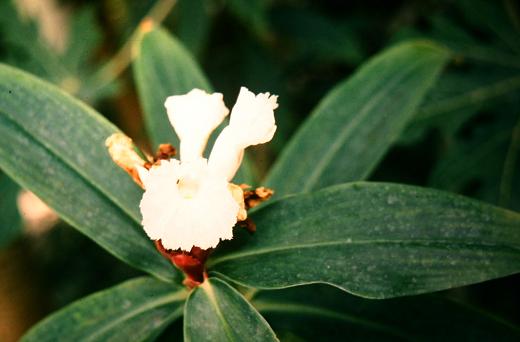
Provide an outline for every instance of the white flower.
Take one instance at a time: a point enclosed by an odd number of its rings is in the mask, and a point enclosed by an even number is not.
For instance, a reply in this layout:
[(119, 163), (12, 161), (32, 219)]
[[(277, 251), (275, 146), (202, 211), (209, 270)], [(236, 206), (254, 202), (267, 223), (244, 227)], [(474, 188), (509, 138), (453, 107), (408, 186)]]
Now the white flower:
[(223, 102), (221, 94), (215, 93), (210, 95), (201, 90), (195, 89), (185, 95), (168, 97), (165, 104), (171, 122), (181, 141), (180, 161), (174, 159), (164, 160), (150, 169), (139, 168), (139, 175), (145, 190), (140, 206), (143, 219), (142, 223), (145, 231), (152, 240), (160, 240), (166, 249), (180, 249), (188, 251), (194, 246), (206, 249), (214, 247), (222, 240), (231, 239), (233, 235), (233, 228), (239, 216), (242, 221), (246, 216), (243, 200), (237, 193), (241, 189), (229, 183), (240, 166), (244, 150), (248, 146), (263, 143), (271, 140), (276, 129), (273, 110), (277, 107), (276, 96), (269, 96), (269, 93), (255, 95), (242, 87), (239, 96), (231, 114), (230, 124), (219, 134), (208, 161), (202, 155), (210, 134), (222, 121), (229, 112)]
[(156, 240), (161, 239), (164, 247), (168, 249), (180, 249), (188, 251), (195, 245), (203, 249), (214, 247), (222, 239), (231, 239), (233, 235), (232, 229), (236, 222), (239, 205), (233, 198), (226, 181), (210, 172), (206, 160), (202, 159), (196, 162), (180, 162), (174, 159), (168, 161), (162, 161), (160, 166), (151, 169), (144, 184), (146, 189), (141, 202), (141, 210), (143, 214), (143, 227), (151, 239)]
[(193, 160), (201, 157), (211, 132), (222, 122), (229, 112), (223, 101), (223, 96), (219, 93), (208, 94), (204, 91), (199, 89), (194, 89), (185, 95), (171, 96), (167, 98), (165, 104), (170, 122), (174, 128), (181, 142), (180, 150), (181, 160)]
[(217, 139), (214, 146), (209, 159), (209, 165), (218, 172), (224, 176), (230, 181), (232, 179), (239, 167), (243, 157), (244, 149), (250, 146), (265, 143), (271, 140), (276, 130), (274, 111), (278, 106), (277, 101), (277, 96), (272, 96), (268, 93), (263, 93), (255, 95), (246, 88), (242, 87), (235, 105), (232, 110), (230, 123), (221, 133)]
[(246, 88), (242, 87), (235, 105), (232, 110), (232, 114), (228, 128), (233, 131), (237, 138), (237, 143), (244, 148), (253, 145), (262, 144), (268, 142), (273, 138), (276, 128), (274, 114), (274, 109), (278, 108), (277, 100), (277, 96), (272, 96), (268, 93), (261, 93), (256, 96)]

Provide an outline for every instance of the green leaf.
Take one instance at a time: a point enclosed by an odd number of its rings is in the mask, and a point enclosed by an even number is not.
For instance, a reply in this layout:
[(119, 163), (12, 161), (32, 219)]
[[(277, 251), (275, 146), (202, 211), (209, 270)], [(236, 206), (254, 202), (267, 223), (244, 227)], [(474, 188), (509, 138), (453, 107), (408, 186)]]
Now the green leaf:
[(23, 17), (14, 5), (14, 1), (3, 1), (0, 5), (0, 25), (2, 29), (2, 45), (7, 51), (6, 60), (9, 64), (30, 72), (55, 84), (70, 93), (78, 96), (86, 100), (93, 101), (107, 95), (110, 87), (98, 89), (92, 63), (93, 54), (100, 41), (100, 31), (92, 7), (85, 7), (71, 12), (69, 34), (63, 47), (63, 52), (42, 38), (35, 17)]
[(182, 315), (183, 304), (188, 294), (185, 288), (148, 277), (143, 277), (127, 281), (109, 289), (101, 291), (79, 300), (71, 304), (48, 317), (34, 327), (21, 339), (25, 342), (36, 341), (52, 341), (59, 337), (59, 340), (68, 341), (132, 341), (143, 340), (158, 333), (174, 320)]
[(153, 146), (157, 146), (163, 143), (170, 143), (175, 146), (179, 147), (179, 141), (168, 119), (164, 105), (167, 96), (184, 94), (195, 88), (211, 91), (211, 86), (192, 56), (177, 39), (161, 28), (155, 28), (146, 32), (142, 32), (141, 36), (134, 47), (134, 55), (133, 70), (141, 104), (143, 108), (146, 127)]
[(333, 287), (324, 285), (309, 285), (274, 291), (261, 291), (253, 297), (252, 304), (266, 317), (281, 340), (294, 336), (307, 341), (333, 341), (344, 340), (346, 335), (350, 341), (389, 340), (431, 341), (454, 340), (468, 341), (473, 340), (514, 341), (520, 337), (520, 328), (499, 318), (466, 305), (437, 295), (427, 295), (379, 301), (369, 300), (349, 295)]
[(425, 99), (407, 128), (400, 138), (400, 142), (408, 144), (412, 143), (423, 136), (429, 129), (438, 128), (443, 134), (447, 140), (452, 139), (463, 124), (478, 113), (498, 107), (502, 107), (506, 103), (515, 99), (515, 93), (520, 87), (520, 75), (516, 71), (512, 74), (511, 69), (490, 67), (474, 67), (469, 70), (467, 66), (461, 70), (452, 70), (443, 74)]
[(321, 102), (294, 137), (275, 164), (266, 183), (280, 195), (306, 191), (344, 182), (364, 179), (369, 175), (412, 117), (424, 96), (433, 83), (449, 56), (448, 51), (432, 43), (421, 41), (416, 41), (397, 45), (383, 52), (372, 59), (359, 69), (354, 75), (331, 91)]
[(23, 19), (16, 7), (13, 1), (2, 1), (0, 4), (0, 24), (2, 28), (2, 45), (7, 45), (7, 62), (36, 74), (54, 83), (58, 83), (69, 75), (69, 73), (65, 65), (59, 60), (57, 52), (52, 49), (39, 35), (37, 23), (31, 18)]
[(277, 34), (283, 36), (294, 45), (296, 50), (294, 53), (300, 58), (307, 58), (316, 63), (317, 61), (346, 63), (354, 65), (361, 63), (365, 55), (365, 52), (360, 41), (360, 36), (355, 34), (351, 27), (352, 23), (348, 20), (336, 20), (309, 9), (292, 9), (278, 9), (273, 15), (274, 22)]
[[(475, 32), (481, 32), (482, 28), (489, 24), (489, 13), (495, 11), (492, 9), (481, 8), (476, 11), (484, 15), (480, 18), (484, 18), (485, 22), (474, 23), (474, 31), (462, 25), (462, 22), (451, 19), (442, 14), (437, 14), (428, 19), (431, 32), (425, 34), (428, 38), (443, 44), (453, 51), (453, 53), (462, 64), (467, 64), (466, 62), (472, 60), (482, 62), (485, 64), (492, 64), (516, 68), (520, 66), (517, 56), (496, 44), (497, 40), (488, 41), (482, 40), (482, 35), (475, 35)], [(461, 8), (463, 15), (473, 12), (480, 5), (476, 5), (477, 1), (457, 1), (454, 5), (458, 7), (464, 2), (472, 8), (469, 11)], [(479, 16), (470, 15), (466, 18), (471, 21)], [(502, 18), (502, 22), (506, 22), (508, 19)], [(424, 33), (420, 35), (424, 37)]]
[(255, 212), (252, 216), (258, 227), (254, 236), (243, 234), (230, 242), (208, 262), (209, 269), (246, 286), (261, 288), (278, 288), (318, 282), (331, 284), (356, 295), (371, 298), (388, 298), (436, 291), (479, 282), (520, 272), (520, 214), (456, 195), (430, 189), (394, 184), (358, 182), (331, 187), (312, 194), (299, 195), (282, 199)]
[(267, 39), (270, 27), (267, 17), (267, 9), (268, 3), (264, 0), (226, 0), (230, 10), (242, 23), (246, 28), (259, 37), (263, 39)]
[(92, 57), (93, 53), (99, 45), (102, 40), (102, 35), (101, 28), (98, 24), (94, 7), (85, 7), (75, 13), (75, 16), (71, 23), (71, 32), (63, 60), (74, 74), (80, 76), (89, 77), (87, 73), (92, 72), (91, 67), (85, 70), (85, 66), (89, 64)]
[[(185, 94), (195, 88), (202, 89), (211, 92), (211, 86), (193, 57), (179, 41), (166, 31), (160, 28), (155, 28), (149, 31), (143, 31), (140, 38), (134, 47), (134, 57), (133, 70), (137, 85), (140, 101), (143, 107), (145, 122), (149, 136), (154, 147), (164, 143), (170, 143), (174, 146), (179, 146), (179, 141), (168, 119), (164, 103), (168, 96)], [(236, 182), (254, 184), (251, 168), (246, 157), (235, 178)], [(224, 123), (214, 133), (208, 145), (210, 149), (217, 135), (226, 123)]]
[(443, 156), (439, 160), (433, 169), (428, 184), (433, 187), (454, 192), (460, 192), (472, 182), (477, 180), (483, 182), (497, 182), (500, 178), (507, 149), (511, 136), (511, 123), (508, 122), (509, 126), (487, 124), (485, 130), (468, 141), (455, 141), (456, 144)]
[[(481, 41), (481, 37), (475, 36), (458, 22), (448, 18), (444, 15), (440, 14), (435, 14), (427, 18), (427, 30), (420, 30), (415, 27), (406, 26), (397, 31), (389, 40), (393, 43), (400, 41), (414, 39), (429, 39), (439, 43), (450, 49), (457, 62), (465, 63), (472, 61), (485, 64), (519, 69), (520, 63), (517, 56), (510, 52), (497, 48), (497, 46)], [(481, 31), (479, 27), (476, 31)], [(458, 4), (458, 1), (453, 4)]]
[(0, 174), (0, 249), (5, 247), (22, 232), (22, 224), (16, 201), (19, 190), (19, 187), (13, 181), (3, 174)]
[[(516, 15), (514, 2), (508, 5), (504, 2), (497, 2), (481, 0), (464, 0), (453, 3), (454, 4), (472, 25), (479, 30), (487, 30), (494, 33), (499, 40), (516, 53), (520, 53), (520, 39), (519, 30), (517, 24), (513, 18)], [(513, 13), (506, 13), (509, 11)]]
[(139, 202), (142, 192), (131, 180), (111, 159), (104, 145), (105, 139), (118, 130), (96, 112), (53, 86), (19, 70), (0, 65), (0, 167), (12, 178), (24, 187), (32, 191), (58, 213), (61, 217), (121, 260), (163, 279), (173, 279), (178, 273), (155, 249), (152, 242), (147, 238), (140, 226)]
[(240, 293), (224, 282), (218, 279), (212, 278), (207, 280), (191, 293), (185, 306), (184, 333), (185, 341), (277, 341), (276, 336), (262, 316), (244, 299)]
[[(451, 114), (455, 111), (470, 107), (477, 107), (482, 104), (498, 97), (517, 91), (520, 87), (520, 75), (516, 75), (496, 81), (496, 80), (491, 81), (479, 75), (479, 78), (469, 75), (465, 75), (462, 77), (454, 77), (441, 84), (445, 86), (435, 93), (438, 96), (433, 97), (424, 103), (413, 120), (412, 124), (417, 125), (423, 122), (437, 118), (437, 120), (448, 119)], [(489, 74), (491, 70), (482, 70)]]
[(195, 55), (200, 55), (208, 40), (213, 20), (211, 4), (204, 0), (180, 0), (176, 6), (176, 10), (174, 11), (174, 15), (177, 14), (178, 20), (177, 29), (176, 31), (179, 38), (190, 51)]

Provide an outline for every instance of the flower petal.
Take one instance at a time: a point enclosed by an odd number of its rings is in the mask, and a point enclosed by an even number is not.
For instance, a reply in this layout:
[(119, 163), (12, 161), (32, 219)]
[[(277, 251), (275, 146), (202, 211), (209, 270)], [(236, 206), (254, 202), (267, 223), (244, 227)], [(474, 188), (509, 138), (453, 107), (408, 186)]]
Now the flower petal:
[[(221, 177), (215, 177), (208, 169), (206, 160), (202, 159), (194, 163), (180, 163), (176, 160), (172, 159), (150, 169), (146, 179), (146, 190), (140, 204), (143, 220), (143, 228), (150, 238), (156, 240), (161, 239), (164, 247), (172, 250), (181, 249), (189, 252), (194, 245), (203, 249), (214, 247), (223, 239), (231, 239), (233, 235), (233, 227), (237, 221), (237, 215), (240, 209), (238, 204), (234, 199), (226, 181)], [(196, 184), (196, 191), (192, 191), (192, 185), (187, 177), (192, 176), (201, 182)], [(187, 188), (183, 190), (183, 184), (188, 181)]]
[(181, 161), (201, 158), (208, 139), (211, 133), (223, 120), (229, 112), (228, 108), (224, 104), (222, 94), (218, 93), (209, 94), (202, 90), (198, 89), (193, 89), (189, 93), (182, 95), (171, 96), (166, 99), (165, 104), (170, 122), (174, 128), (181, 141), (180, 152)]
[(250, 146), (265, 143), (271, 140), (277, 128), (275, 124), (274, 111), (278, 106), (277, 101), (277, 96), (266, 93), (261, 93), (257, 95), (251, 92), (246, 88), (242, 86), (237, 101), (232, 110), (231, 114), (230, 123), (219, 135), (214, 145), (209, 158), (209, 166), (213, 171), (231, 181), (239, 167), (243, 157), (244, 149)]
[(231, 181), (239, 168), (243, 158), (244, 153), (244, 149), (238, 145), (236, 136), (229, 126), (220, 133), (215, 142), (208, 161), (209, 168), (216, 174), (226, 178), (228, 182)]
[(241, 87), (241, 89), (235, 105), (233, 107), (229, 126), (233, 131), (236, 136), (237, 142), (243, 148), (253, 145), (262, 144), (271, 140), (276, 130), (274, 111), (278, 106), (277, 101), (277, 96), (266, 93), (261, 93), (256, 96), (245, 87)]

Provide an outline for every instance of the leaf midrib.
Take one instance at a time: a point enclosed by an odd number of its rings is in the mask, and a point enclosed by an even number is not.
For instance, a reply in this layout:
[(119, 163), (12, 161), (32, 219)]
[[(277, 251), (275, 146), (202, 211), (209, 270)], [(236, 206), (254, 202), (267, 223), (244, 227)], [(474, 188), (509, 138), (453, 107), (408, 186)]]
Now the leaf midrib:
[(207, 297), (214, 308), (217, 315), (222, 324), (225, 333), (229, 341), (235, 341), (232, 330), (224, 316), (217, 302), (214, 291), (213, 286), (208, 279), (201, 287), (203, 291)]
[[(4, 114), (3, 115), (7, 121), (17, 128), (20, 133), (24, 136), (33, 141), (47, 151), (55, 158), (73, 172), (89, 186), (108, 200), (108, 202), (116, 208), (133, 222), (142, 225), (129, 211), (125, 210), (124, 206), (119, 205), (117, 201), (105, 191), (96, 183), (91, 181), (86, 175), (79, 171), (77, 167), (70, 163), (57, 153), (52, 147), (52, 145), (46, 144), (28, 131), (15, 120), (12, 119), (10, 115), (5, 112), (0, 110), (0, 115)], [(13, 178), (17, 178), (14, 175)]]
[[(105, 325), (101, 328), (96, 330), (93, 334), (88, 335), (88, 340), (96, 340), (96, 336), (101, 335), (113, 327), (126, 320), (134, 317), (144, 312), (155, 308), (161, 306), (173, 303), (177, 301), (181, 301), (186, 298), (186, 293), (184, 289), (159, 297), (153, 301), (148, 302), (144, 305), (142, 305), (113, 320), (110, 320), (110, 323)], [(179, 312), (182, 313), (183, 309), (182, 306), (176, 310), (172, 313), (172, 317), (176, 317), (173, 315)], [(82, 336), (74, 336), (77, 338)]]
[(223, 262), (247, 257), (267, 254), (297, 249), (302, 249), (333, 246), (348, 245), (381, 244), (395, 244), (418, 245), (422, 245), (426, 247), (437, 245), (457, 245), (477, 247), (502, 247), (520, 251), (520, 246), (511, 246), (502, 244), (478, 242), (473, 243), (461, 241), (445, 240), (427, 240), (416, 239), (412, 240), (342, 240), (336, 241), (316, 242), (305, 244), (300, 244), (259, 249), (251, 249), (246, 252), (234, 253), (214, 259), (210, 259), (207, 264), (208, 267), (212, 267)]
[[(16, 115), (14, 115), (8, 110), (4, 108), (0, 108), (0, 114), (4, 114), (6, 118), (33, 140), (37, 142), (47, 150), (60, 159), (66, 165), (73, 170), (100, 192), (119, 208), (135, 222), (140, 224), (139, 219), (133, 215), (132, 211), (124, 206), (113, 196), (109, 192), (105, 191), (99, 183), (88, 179), (88, 175), (83, 172), (82, 168), (61, 157), (60, 155), (51, 144), (46, 143), (46, 141), (40, 139), (29, 131), (24, 128), (16, 119)], [(67, 97), (71, 104), (72, 104), (86, 113), (96, 122), (108, 129), (112, 129), (115, 133), (118, 129), (91, 108), (82, 102), (67, 94), (61, 94), (62, 96)], [(27, 74), (15, 72), (17, 77), (22, 77), (25, 82), (37, 82), (41, 86), (45, 88), (51, 88), (50, 85), (38, 79), (37, 80), (31, 79)], [(0, 64), (8, 73), (13, 73), (14, 69), (6, 65)], [(27, 93), (25, 86), (21, 86), (22, 90)], [(58, 92), (54, 89), (50, 90), (54, 93)]]

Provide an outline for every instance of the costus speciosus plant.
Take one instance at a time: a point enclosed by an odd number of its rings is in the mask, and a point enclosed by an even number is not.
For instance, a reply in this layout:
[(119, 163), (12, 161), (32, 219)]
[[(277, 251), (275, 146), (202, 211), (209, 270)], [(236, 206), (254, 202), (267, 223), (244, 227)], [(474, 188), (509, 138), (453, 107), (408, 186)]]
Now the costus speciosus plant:
[[(419, 339), (442, 333), (426, 330), (440, 313), (452, 322), (451, 336), (462, 336), (465, 328), (485, 336), (518, 336), (517, 328), (441, 297), (418, 295), (459, 287), (517, 273), (520, 268), (520, 214), (459, 195), (416, 186), (366, 181), (414, 116), (423, 99), (453, 55), (448, 48), (429, 41), (408, 41), (393, 46), (374, 56), (327, 94), (281, 152), (263, 180), (255, 179), (257, 165), (246, 155), (248, 146), (268, 143), (275, 135), (278, 111), (284, 107), (284, 98), (242, 88), (230, 112), (221, 94), (214, 91), (193, 58), (173, 36), (150, 23), (134, 43), (133, 70), (153, 153), (136, 147), (130, 138), (92, 109), (49, 83), (7, 65), (0, 66), (0, 168), (19, 184), (35, 193), (69, 223), (120, 260), (147, 274), (80, 299), (45, 318), (25, 335), (22, 341), (106, 341), (153, 340), (181, 318), (185, 341), (269, 341), (313, 334), (330, 341), (339, 324), (379, 339)], [(414, 325), (395, 322), (396, 316), (407, 317)]]

